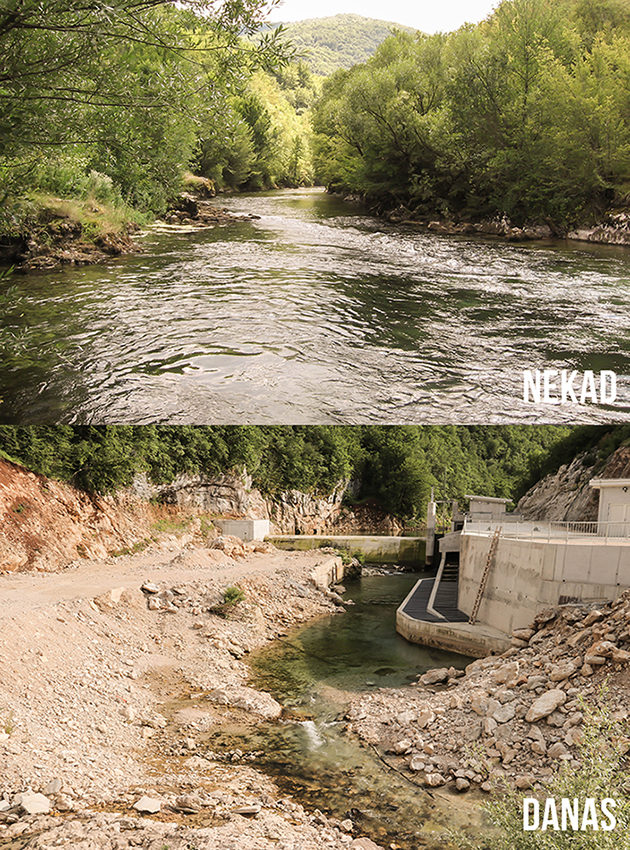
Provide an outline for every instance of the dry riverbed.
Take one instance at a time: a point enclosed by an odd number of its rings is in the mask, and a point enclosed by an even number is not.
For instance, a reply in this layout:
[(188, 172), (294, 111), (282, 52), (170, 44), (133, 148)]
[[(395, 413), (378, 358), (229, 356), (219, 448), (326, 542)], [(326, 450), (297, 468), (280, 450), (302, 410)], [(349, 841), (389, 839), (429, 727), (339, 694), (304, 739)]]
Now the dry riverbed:
[[(282, 708), (270, 696), (248, 687), (249, 669), (243, 660), (251, 650), (286, 632), (289, 626), (341, 610), (333, 597), (313, 581), (313, 569), (335, 556), (327, 552), (285, 553), (264, 544), (242, 548), (231, 539), (217, 539), (211, 547), (159, 549), (100, 561), (81, 561), (58, 573), (0, 575), (0, 848), (72, 847), (78, 850), (124, 850), (131, 847), (171, 850), (218, 848), (304, 850), (319, 848), (376, 848), (368, 838), (353, 835), (353, 825), (308, 812), (280, 792), (273, 782), (237, 753), (211, 759), (196, 753), (199, 738), (234, 712), (254, 723), (279, 716)], [(236, 583), (246, 595), (227, 620), (209, 610), (221, 602), (224, 589)]]

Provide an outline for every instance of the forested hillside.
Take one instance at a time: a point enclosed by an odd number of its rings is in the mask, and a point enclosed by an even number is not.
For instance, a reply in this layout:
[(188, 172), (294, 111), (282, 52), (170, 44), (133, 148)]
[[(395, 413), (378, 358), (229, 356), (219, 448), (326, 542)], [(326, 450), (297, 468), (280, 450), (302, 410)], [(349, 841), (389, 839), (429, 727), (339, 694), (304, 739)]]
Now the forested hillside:
[(630, 6), (626, 0), (504, 0), (489, 18), (476, 26), (468, 25), (453, 33), (431, 35), (399, 33), (388, 39), (366, 63), (335, 74), (325, 82), (323, 95), (314, 112), (317, 147), (316, 165), (319, 179), (333, 188), (361, 192), (385, 209), (401, 204), (417, 216), (510, 217), (517, 222), (532, 220), (569, 224), (597, 217), (614, 205), (627, 206), (630, 195)]
[(38, 472), (70, 482), (89, 491), (110, 492), (130, 484), (135, 473), (143, 471), (155, 482), (168, 482), (181, 472), (205, 472), (210, 474), (247, 469), (257, 487), (270, 495), (288, 489), (327, 494), (344, 478), (357, 481), (356, 500), (374, 499), (386, 510), (402, 518), (424, 517), (432, 486), (438, 499), (459, 499), (472, 492), (517, 499), (534, 481), (586, 446), (608, 446), (628, 438), (628, 431), (610, 428), (573, 429), (556, 426), (66, 426), (18, 428), (0, 426), (0, 454)]
[(354, 65), (368, 60), (384, 40), (390, 36), (393, 30), (413, 32), (411, 28), (390, 22), (361, 16), (354, 14), (339, 14), (331, 17), (317, 18), (283, 24), (286, 36), (291, 42), (314, 74), (326, 77), (338, 69), (348, 69)]
[[(312, 184), (314, 178), (334, 189), (361, 193), (380, 211), (402, 207), (402, 217), (509, 218), (516, 222), (539, 221), (561, 228), (627, 207), (630, 194), (630, 8), (626, 0), (504, 0), (487, 20), (449, 34), (426, 35), (400, 29), (391, 36), (389, 23), (347, 14), (280, 27), (266, 25), (264, 0), (238, 2), (147, 0), (54, 0), (50, 2), (0, 0), (0, 251), (54, 220), (79, 219), (84, 238), (121, 229), (130, 219), (160, 215), (180, 189), (186, 170), (212, 181), (216, 189), (259, 189)], [(321, 97), (319, 75), (358, 62), (327, 77)], [(316, 138), (314, 159), (311, 115)]]

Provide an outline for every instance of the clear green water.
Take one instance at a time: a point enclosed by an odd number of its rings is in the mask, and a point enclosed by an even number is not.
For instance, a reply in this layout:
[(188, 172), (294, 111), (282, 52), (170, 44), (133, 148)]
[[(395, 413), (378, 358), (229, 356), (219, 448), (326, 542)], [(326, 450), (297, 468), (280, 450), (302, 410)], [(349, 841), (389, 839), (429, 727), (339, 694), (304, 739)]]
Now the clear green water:
[(428, 791), (389, 767), (373, 749), (344, 734), (345, 706), (360, 693), (383, 687), (402, 687), (429, 667), (448, 665), (462, 667), (471, 660), (462, 656), (410, 644), (395, 633), (395, 610), (419, 576), (399, 574), (344, 581), (347, 595), (358, 603), (343, 614), (325, 617), (292, 632), (250, 658), (254, 686), (271, 692), (287, 709), (283, 722), (252, 727), (225, 727), (208, 737), (207, 746), (212, 752), (237, 748), (245, 752), (262, 751), (254, 763), (273, 776), (280, 786), (312, 811), (317, 808), (340, 819), (351, 818), (356, 826), (356, 834), (364, 834), (386, 847), (392, 842), (407, 850), (447, 846), (443, 835), (447, 827), (480, 821), (473, 802), (450, 794)]

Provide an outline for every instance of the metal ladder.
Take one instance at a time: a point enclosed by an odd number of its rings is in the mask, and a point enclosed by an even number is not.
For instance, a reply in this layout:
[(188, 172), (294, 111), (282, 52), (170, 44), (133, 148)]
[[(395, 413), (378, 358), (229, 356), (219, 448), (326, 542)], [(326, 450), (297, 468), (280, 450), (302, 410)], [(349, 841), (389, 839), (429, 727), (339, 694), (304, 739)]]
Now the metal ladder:
[(476, 620), (491, 567), (498, 544), (499, 538), (502, 530), (502, 526), (498, 526), (495, 530), (491, 543), (477, 593), (469, 619), (469, 624), (473, 626)]

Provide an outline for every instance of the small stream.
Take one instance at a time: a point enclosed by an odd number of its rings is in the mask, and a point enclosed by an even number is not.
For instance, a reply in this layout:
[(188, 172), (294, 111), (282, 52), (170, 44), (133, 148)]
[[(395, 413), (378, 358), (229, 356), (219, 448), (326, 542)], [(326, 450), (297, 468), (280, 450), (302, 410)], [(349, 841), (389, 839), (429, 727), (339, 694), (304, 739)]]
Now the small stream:
[(448, 827), (480, 823), (475, 801), (442, 791), (429, 790), (387, 766), (373, 749), (344, 734), (345, 705), (362, 692), (407, 685), (420, 673), (434, 666), (464, 666), (471, 660), (460, 655), (410, 644), (395, 632), (395, 610), (416, 581), (417, 574), (372, 575), (344, 582), (347, 597), (357, 602), (344, 614), (325, 617), (299, 628), (250, 657), (254, 687), (271, 692), (286, 708), (283, 722), (249, 726), (225, 726), (208, 736), (204, 744), (213, 752), (240, 749), (245, 753), (260, 752), (254, 763), (311, 812), (318, 809), (341, 820), (350, 818), (355, 825), (355, 834), (364, 834), (386, 847), (393, 843), (402, 850), (447, 846), (442, 835)]

